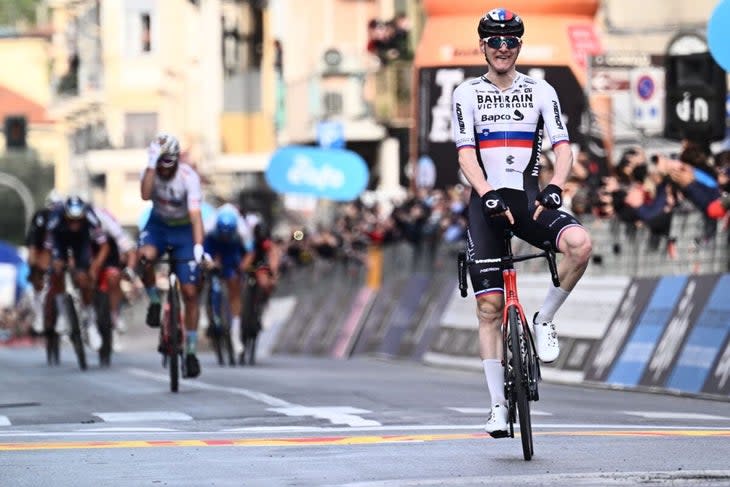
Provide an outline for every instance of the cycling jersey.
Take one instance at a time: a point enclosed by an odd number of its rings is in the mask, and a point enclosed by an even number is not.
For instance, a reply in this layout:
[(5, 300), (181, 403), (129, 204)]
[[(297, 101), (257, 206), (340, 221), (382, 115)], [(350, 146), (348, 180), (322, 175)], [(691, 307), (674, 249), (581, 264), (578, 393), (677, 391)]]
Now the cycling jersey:
[[(124, 230), (122, 226), (111, 213), (104, 209), (99, 207), (94, 207), (94, 211), (100, 221), (102, 228), (106, 235), (109, 246), (109, 252), (103, 266), (106, 267), (122, 268), (122, 264), (121, 255), (134, 249), (134, 244), (128, 233)], [(96, 253), (99, 249), (99, 245), (93, 243), (92, 248), (92, 253)]]
[(77, 269), (88, 269), (91, 260), (91, 248), (92, 244), (100, 245), (108, 241), (99, 219), (90, 207), (86, 205), (82, 219), (82, 224), (78, 230), (72, 230), (64, 216), (64, 208), (60, 207), (53, 211), (49, 219), (45, 247), (51, 251), (54, 259), (66, 261), (69, 251), (72, 252)]
[(155, 175), (152, 197), (153, 208), (152, 213), (167, 225), (182, 225), (190, 223), (189, 210), (200, 210), (201, 194), (200, 179), (196, 171), (188, 164), (180, 163), (173, 177), (167, 181)]
[(54, 211), (62, 208), (63, 204), (61, 203), (55, 203), (50, 206), (44, 207), (36, 211), (32, 216), (26, 236), (26, 245), (29, 247), (42, 248), (46, 242), (48, 224)]
[(568, 133), (561, 116), (560, 104), (554, 88), (545, 81), (534, 79), (518, 72), (511, 87), (502, 91), (484, 76), (462, 82), (453, 93), (452, 127), (457, 150), (467, 147), (476, 148), (477, 157), (491, 186), (495, 189), (506, 188), (521, 190), (536, 194), (538, 190), (539, 161), (542, 143), (542, 130), (546, 127), (552, 147), (569, 141)]

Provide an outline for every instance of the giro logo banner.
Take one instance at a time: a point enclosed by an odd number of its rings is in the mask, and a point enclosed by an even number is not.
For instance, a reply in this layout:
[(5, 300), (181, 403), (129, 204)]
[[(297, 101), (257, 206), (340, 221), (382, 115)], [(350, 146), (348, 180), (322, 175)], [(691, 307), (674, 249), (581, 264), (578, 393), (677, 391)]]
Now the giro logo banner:
[(713, 373), (709, 376), (703, 388), (703, 392), (713, 394), (723, 395), (727, 396), (730, 395), (730, 333), (729, 333), (723, 348), (723, 352), (718, 359), (713, 369)]
[(665, 387), (696, 393), (701, 391), (710, 375), (712, 366), (717, 363), (715, 371), (719, 373), (718, 377), (713, 379), (717, 385), (723, 381), (728, 364), (722, 362), (722, 348), (725, 343), (730, 332), (730, 302), (727, 298), (727, 292), (730, 287), (730, 273), (720, 277), (706, 305), (696, 322), (683, 346), (675, 366), (667, 382)]
[(678, 357), (679, 352), (688, 334), (706, 303), (718, 278), (717, 275), (691, 276), (683, 291), (678, 304), (663, 334), (657, 344), (648, 365), (640, 382), (642, 386), (663, 387)]
[(608, 330), (588, 363), (588, 367), (585, 376), (586, 380), (605, 381), (614, 363), (621, 352), (637, 321), (644, 310), (657, 283), (657, 279), (647, 278), (632, 280), (622, 298), (619, 306), (611, 320)]
[(606, 381), (610, 383), (632, 386), (637, 385), (643, 371), (650, 359), (658, 341), (673, 314), (676, 302), (678, 302), (687, 280), (687, 276), (674, 276), (672, 277), (665, 277), (660, 280), (647, 306), (629, 337), (618, 360), (614, 365)]
[(289, 146), (278, 150), (274, 153), (265, 174), (268, 184), (277, 192), (287, 194), (303, 194), (336, 201), (350, 201), (358, 197), (367, 186), (369, 175), (366, 163), (357, 153), (348, 150), (319, 148), (304, 146)]

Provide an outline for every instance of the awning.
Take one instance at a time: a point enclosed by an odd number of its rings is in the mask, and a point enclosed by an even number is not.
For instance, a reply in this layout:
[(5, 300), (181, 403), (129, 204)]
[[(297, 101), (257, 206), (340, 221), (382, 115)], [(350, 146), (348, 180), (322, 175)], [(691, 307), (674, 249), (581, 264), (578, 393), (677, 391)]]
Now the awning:
[[(555, 66), (569, 66), (580, 83), (584, 86), (586, 78), (585, 62), (587, 54), (599, 54), (600, 44), (595, 33), (592, 17), (576, 15), (568, 16), (534, 15), (529, 17), (523, 17), (526, 29), (523, 46), (518, 61), (518, 71), (520, 64)], [(416, 53), (414, 62), (416, 67), (486, 65), (483, 55), (480, 50), (476, 28), (478, 20), (474, 15), (430, 17), (426, 23)]]

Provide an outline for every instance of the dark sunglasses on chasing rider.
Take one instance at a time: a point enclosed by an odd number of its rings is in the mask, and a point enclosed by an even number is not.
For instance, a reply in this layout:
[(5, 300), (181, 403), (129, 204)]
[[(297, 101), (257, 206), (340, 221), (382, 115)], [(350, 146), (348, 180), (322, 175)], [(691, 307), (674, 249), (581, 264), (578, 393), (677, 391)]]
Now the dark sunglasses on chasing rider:
[(505, 44), (508, 49), (512, 49), (516, 48), (521, 45), (522, 41), (521, 38), (514, 36), (491, 36), (483, 39), (488, 47), (495, 49), (500, 49), (503, 43)]
[(158, 160), (162, 163), (167, 165), (171, 165), (177, 162), (177, 158), (173, 157), (162, 157)]

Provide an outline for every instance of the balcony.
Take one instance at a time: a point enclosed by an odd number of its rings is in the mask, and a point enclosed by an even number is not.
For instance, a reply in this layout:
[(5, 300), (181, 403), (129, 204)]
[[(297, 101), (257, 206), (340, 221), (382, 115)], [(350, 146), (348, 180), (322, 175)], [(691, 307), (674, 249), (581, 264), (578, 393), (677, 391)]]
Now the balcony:
[(386, 125), (396, 127), (410, 127), (412, 123), (411, 103), (413, 63), (409, 61), (394, 61), (382, 67), (374, 74), (375, 82), (374, 113), (377, 120)]

